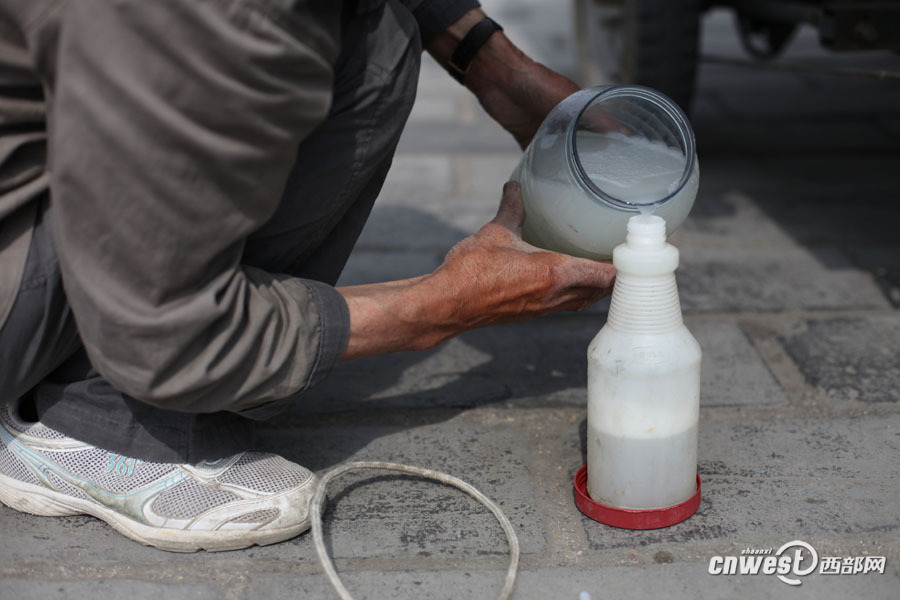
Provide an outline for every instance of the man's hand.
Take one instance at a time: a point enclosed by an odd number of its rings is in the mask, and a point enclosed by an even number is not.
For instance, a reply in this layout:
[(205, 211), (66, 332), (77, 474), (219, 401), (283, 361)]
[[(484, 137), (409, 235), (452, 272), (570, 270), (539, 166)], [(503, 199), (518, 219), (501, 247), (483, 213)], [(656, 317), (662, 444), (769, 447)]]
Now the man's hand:
[[(558, 103), (580, 89), (575, 83), (529, 58), (513, 45), (503, 32), (497, 32), (491, 36), (474, 57), (464, 80), (466, 87), (475, 94), (486, 111), (512, 135), (523, 149), (527, 146), (545, 117)], [(446, 66), (458, 43), (472, 27), (486, 15), (480, 9), (473, 9), (432, 41), (427, 49), (437, 61)]]
[(408, 280), (369, 285), (337, 288), (347, 300), (351, 316), (350, 340), (344, 355), (345, 360), (400, 350), (429, 348), (464, 331), (489, 325), (528, 320), (541, 315), (561, 310), (583, 310), (610, 293), (616, 275), (612, 264), (572, 257), (535, 248), (521, 240), (524, 211), (517, 183), (506, 183), (498, 215), (474, 235), (460, 242), (448, 253), (443, 264), (431, 274)]

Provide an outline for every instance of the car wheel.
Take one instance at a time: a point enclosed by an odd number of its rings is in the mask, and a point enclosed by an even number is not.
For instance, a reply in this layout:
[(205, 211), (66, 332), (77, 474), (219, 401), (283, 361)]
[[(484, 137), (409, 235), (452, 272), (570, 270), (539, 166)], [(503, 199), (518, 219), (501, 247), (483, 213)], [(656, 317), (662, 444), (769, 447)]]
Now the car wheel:
[(581, 84), (587, 86), (615, 83), (637, 83), (658, 89), (673, 99), (687, 112), (692, 98), (698, 56), (700, 0), (575, 0), (575, 36)]

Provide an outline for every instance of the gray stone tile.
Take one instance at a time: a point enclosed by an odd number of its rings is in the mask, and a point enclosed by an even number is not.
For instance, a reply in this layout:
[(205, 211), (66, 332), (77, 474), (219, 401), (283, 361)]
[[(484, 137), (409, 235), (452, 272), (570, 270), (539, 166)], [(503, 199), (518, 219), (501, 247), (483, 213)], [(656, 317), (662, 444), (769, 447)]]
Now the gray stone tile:
[(701, 161), (701, 185), (699, 195), (690, 216), (674, 240), (707, 245), (729, 245), (801, 243), (808, 244), (893, 244), (896, 239), (897, 209), (896, 199), (900, 189), (896, 176), (896, 159), (890, 156), (826, 157), (743, 158), (739, 160), (717, 157)]
[(755, 122), (729, 119), (719, 120), (694, 120), (694, 128), (700, 154), (718, 154), (762, 156), (791, 156), (805, 154), (847, 154), (867, 152), (887, 153), (895, 151), (897, 144), (896, 140), (868, 120), (861, 118), (857, 120), (843, 120), (826, 126), (820, 123), (804, 121), (781, 123), (776, 127), (766, 128)]
[(582, 592), (587, 592), (592, 600), (607, 598), (668, 598), (681, 600), (734, 598), (738, 597), (819, 599), (840, 600), (852, 597), (891, 598), (899, 579), (892, 574), (869, 574), (861, 576), (829, 577), (816, 574), (805, 577), (801, 585), (791, 588), (773, 576), (713, 576), (708, 573), (708, 563), (676, 563), (636, 567), (570, 567), (558, 569), (542, 569), (523, 573), (518, 584), (515, 598), (541, 600), (549, 598), (576, 600)]
[(787, 404), (788, 398), (748, 338), (737, 324), (726, 321), (695, 320), (688, 323), (688, 327), (702, 347), (701, 382), (701, 407), (723, 406), (758, 406)]
[(718, 312), (751, 312), (851, 308), (882, 308), (890, 306), (879, 288), (866, 273), (860, 271), (839, 251), (827, 247), (817, 248), (814, 254), (804, 247), (783, 247), (705, 248), (681, 248), (681, 264), (677, 273), (679, 292), (683, 309), (687, 313)]
[[(831, 577), (814, 574), (804, 577), (800, 586), (790, 588), (773, 576), (711, 576), (706, 562), (674, 563), (639, 566), (585, 566), (520, 570), (513, 596), (515, 600), (577, 600), (584, 591), (594, 600), (606, 598), (671, 598), (675, 600), (711, 599), (742, 597), (776, 598), (787, 597), (808, 600), (844, 600), (853, 596), (884, 600), (893, 599), (899, 577), (891, 573)], [(348, 589), (355, 598), (372, 598), (463, 599), (496, 597), (502, 585), (504, 571), (425, 570), (418, 569), (404, 572), (386, 573), (379, 571), (338, 571)], [(323, 576), (277, 575), (254, 579), (249, 589), (251, 597), (281, 597), (299, 595), (306, 597), (330, 597), (331, 591)]]
[(400, 139), (397, 151), (401, 153), (415, 153), (420, 152), (433, 153), (438, 152), (459, 153), (463, 152), (472, 153), (484, 152), (491, 153), (518, 151), (518, 147), (514, 139), (498, 124), (492, 121), (471, 123), (462, 123), (418, 122), (407, 125)]
[[(403, 197), (395, 196), (391, 198), (393, 203), (377, 203), (358, 240), (355, 251), (368, 250), (396, 250), (425, 251), (436, 254), (442, 258), (451, 247), (464, 238), (473, 234), (493, 217), (497, 209), (497, 202), (491, 201), (483, 206), (467, 204), (467, 199), (447, 196), (432, 196), (427, 200), (408, 195)], [(396, 203), (399, 199), (404, 203)]]
[(895, 307), (900, 307), (900, 245), (878, 245), (876, 246), (855, 246), (848, 248), (847, 252), (856, 264), (870, 273), (875, 277), (885, 294)]
[[(719, 539), (745, 544), (764, 539), (773, 544), (804, 537), (900, 530), (900, 501), (893, 491), (900, 466), (893, 458), (900, 448), (897, 436), (900, 418), (894, 416), (888, 419), (876, 418), (760, 421), (733, 423), (701, 420), (698, 470), (704, 482), (700, 510), (687, 521), (661, 530), (635, 532), (608, 527), (584, 518), (585, 529), (593, 549), (639, 546), (664, 543), (687, 544)], [(569, 439), (572, 466), (584, 459), (583, 449)]]
[[(426, 353), (399, 353), (338, 365), (329, 379), (303, 396), (302, 405), (308, 413), (436, 407), (460, 408), (496, 404), (512, 407), (586, 405), (586, 354), (589, 343), (604, 324), (604, 315), (545, 318), (530, 323), (491, 328), (469, 332)], [(787, 398), (739, 326), (729, 322), (700, 320), (687, 323), (704, 350), (701, 372), (701, 406), (772, 406), (787, 403)]]
[(390, 200), (391, 196), (398, 193), (411, 192), (437, 194), (447, 194), (452, 193), (454, 184), (452, 179), (451, 160), (448, 156), (437, 154), (421, 154), (397, 153), (394, 158), (378, 203)]
[[(900, 467), (891, 457), (900, 449), (897, 434), (900, 421), (894, 416), (889, 421), (880, 418), (729, 423), (700, 421), (699, 471), (704, 483), (700, 510), (687, 521), (664, 529), (640, 532), (612, 528), (584, 518), (585, 531), (594, 550), (668, 543), (684, 545), (719, 539), (742, 545), (757, 542), (779, 545), (796, 538), (840, 534), (865, 534), (869, 532), (895, 532), (900, 530), (900, 503), (894, 490)], [(569, 440), (573, 468), (584, 456)]]
[(690, 214), (681, 227), (670, 236), (669, 242), (680, 248), (688, 246), (712, 247), (731, 246), (753, 246), (794, 245), (792, 238), (770, 217), (761, 209), (755, 200), (757, 194), (738, 185), (730, 185), (724, 190), (712, 190), (710, 185), (704, 183)]
[[(700, 428), (700, 476), (755, 479), (796, 478), (836, 479), (835, 485), (841, 485), (838, 480), (855, 481), (864, 486), (873, 481), (888, 481), (900, 477), (900, 463), (894, 459), (900, 451), (900, 414), (884, 417), (867, 417), (820, 419), (778, 419), (770, 421), (725, 422), (703, 421)], [(826, 497), (801, 497), (796, 493), (798, 508), (805, 502), (825, 506), (831, 502)], [(900, 498), (884, 498), (900, 508)]]
[[(431, 415), (437, 422), (425, 425), (408, 421), (400, 425), (366, 425), (364, 416), (355, 421), (359, 424), (320, 425), (313, 428), (302, 427), (302, 419), (288, 417), (279, 421), (279, 428), (261, 433), (263, 445), (279, 449), (286, 456), (318, 471), (349, 461), (373, 460), (403, 463), (446, 472), (470, 483), (494, 501), (504, 510), (516, 529), (524, 553), (540, 553), (546, 545), (536, 508), (527, 457), (528, 449), (514, 429), (503, 427), (485, 427), (458, 420), (447, 420), (451, 415)], [(509, 551), (504, 533), (489, 510), (456, 488), (410, 476), (381, 471), (366, 471), (345, 474), (328, 486), (328, 509), (324, 516), (325, 534), (334, 556), (359, 558), (436, 556), (451, 559), (503, 556)]]
[(494, 207), (492, 212), (496, 212), (502, 193), (502, 188), (505, 182), (509, 180), (521, 157), (520, 151), (500, 154), (489, 154), (461, 157), (457, 177), (460, 181), (457, 185), (457, 189), (465, 188), (465, 194), (483, 200), (484, 204)]
[(900, 398), (900, 364), (900, 316), (890, 315), (856, 318), (809, 319), (802, 330), (781, 336), (780, 341), (809, 383), (839, 403), (854, 401), (865, 403), (897, 403)]
[(337, 365), (330, 378), (302, 398), (302, 410), (312, 413), (340, 411), (400, 410), (410, 408), (442, 407), (455, 409), (508, 402), (512, 406), (553, 406), (560, 403), (583, 402), (586, 382), (586, 347), (602, 325), (602, 319), (587, 317), (573, 321), (544, 319), (532, 323), (488, 328), (469, 332), (430, 351), (421, 353), (405, 352)]
[[(781, 71), (771, 71), (767, 72), (711, 62), (705, 62), (701, 61), (697, 73), (696, 90), (708, 93), (715, 93), (718, 99), (742, 93), (757, 93), (763, 90), (767, 90), (771, 93), (790, 94), (807, 94), (809, 90), (807, 83), (800, 77), (793, 73)], [(730, 56), (724, 52), (716, 52), (717, 56), (729, 58), (743, 58), (742, 54), (736, 53)]]
[(351, 255), (337, 285), (357, 285), (409, 278), (429, 273), (441, 264), (443, 255), (441, 251), (434, 252), (405, 250), (372, 250), (358, 249)]
[(795, 240), (809, 244), (822, 243), (834, 243), (860, 245), (893, 244), (897, 238), (898, 210), (896, 199), (900, 193), (900, 179), (896, 175), (897, 157), (885, 156), (833, 157), (802, 157), (776, 160), (764, 159), (760, 161), (762, 169), (783, 191), (778, 194), (760, 194), (754, 198), (755, 202)]
[(450, 123), (459, 120), (459, 102), (456, 96), (443, 93), (436, 93), (429, 90), (424, 90), (420, 87), (409, 118), (409, 122), (445, 121)]
[(44, 600), (74, 598), (112, 598), (127, 597), (133, 600), (156, 600), (160, 597), (178, 599), (216, 599), (221, 597), (221, 592), (203, 584), (172, 584), (143, 581), (131, 579), (116, 579), (96, 581), (42, 581), (19, 579), (0, 580), (0, 597), (21, 600)]
[(421, 65), (419, 75), (418, 94), (427, 95), (434, 95), (443, 94), (447, 96), (457, 96), (469, 94), (470, 93), (461, 86), (428, 54), (423, 52)]
[[(434, 599), (467, 600), (473, 598), (492, 598), (498, 595), (502, 587), (505, 575), (505, 571), (489, 572), (478, 570), (438, 570), (430, 571), (418, 569), (395, 571), (370, 570), (360, 571), (350, 571), (338, 569), (338, 573), (352, 597), (359, 600), (387, 598), (414, 598), (418, 600)], [(276, 574), (269, 576), (254, 578), (249, 588), (249, 598), (338, 598), (327, 579), (322, 575)]]
[(900, 117), (880, 117), (877, 121), (880, 127), (881, 127), (890, 135), (899, 141), (900, 141)]
[(417, 252), (426, 252), (443, 256), (453, 245), (465, 237), (466, 232), (451, 223), (449, 218), (427, 209), (391, 204), (375, 206), (353, 252), (382, 250), (407, 251), (413, 254)]
[(709, 477), (703, 483), (701, 504), (698, 512), (686, 521), (667, 528), (648, 531), (629, 531), (610, 527), (583, 517), (585, 530), (592, 550), (647, 546), (666, 543), (689, 546), (712, 540), (731, 541), (740, 545), (756, 543), (779, 546), (788, 541), (816, 536), (855, 533), (863, 536), (873, 532), (896, 532), (900, 526), (894, 483), (882, 480), (853, 481), (835, 478), (823, 479), (799, 478), (770, 479)]
[[(779, 203), (786, 207), (799, 206), (805, 204), (844, 205), (847, 214), (858, 213), (881, 207), (884, 196), (892, 196), (900, 187), (900, 183), (895, 176), (897, 162), (895, 152), (882, 153), (874, 151), (866, 154), (843, 156), (811, 153), (805, 156), (760, 158), (757, 163), (762, 173), (766, 173), (777, 186), (788, 193), (791, 200), (786, 202), (773, 198), (768, 201), (774, 204)], [(814, 217), (820, 207), (816, 206), (810, 217)]]
[(768, 126), (785, 124), (789, 126), (795, 120), (815, 122), (829, 128), (837, 118), (858, 122), (861, 115), (876, 114), (900, 116), (900, 82), (879, 82), (870, 93), (860, 93), (861, 84), (853, 81), (838, 87), (832, 86), (825, 95), (815, 85), (802, 93), (784, 94), (772, 93), (771, 89), (748, 90), (744, 89), (739, 93), (719, 94), (727, 112), (740, 115), (741, 119), (758, 120)]

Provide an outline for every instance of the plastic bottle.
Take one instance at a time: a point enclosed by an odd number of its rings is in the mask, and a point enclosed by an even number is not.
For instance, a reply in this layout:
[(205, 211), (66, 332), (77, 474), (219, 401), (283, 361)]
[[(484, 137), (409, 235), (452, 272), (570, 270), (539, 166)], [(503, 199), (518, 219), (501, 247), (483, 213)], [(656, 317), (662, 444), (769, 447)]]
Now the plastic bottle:
[(666, 219), (669, 234), (682, 223), (692, 207), (698, 188), (699, 172), (693, 131), (687, 118), (677, 105), (659, 92), (646, 87), (629, 85), (588, 88), (575, 93), (556, 106), (543, 122), (510, 178), (520, 183), (526, 214), (523, 232), (524, 241), (546, 249), (589, 258), (609, 258), (614, 247), (624, 241), (627, 220), (641, 211), (652, 211)]
[(664, 219), (654, 215), (637, 215), (628, 220), (626, 242), (614, 249), (613, 260), (618, 272), (607, 322), (588, 348), (588, 491), (593, 502), (621, 509), (655, 509), (674, 506), (689, 499), (697, 492), (697, 428), (699, 412), (700, 347), (683, 323), (674, 273), (679, 261), (678, 249), (666, 242)]

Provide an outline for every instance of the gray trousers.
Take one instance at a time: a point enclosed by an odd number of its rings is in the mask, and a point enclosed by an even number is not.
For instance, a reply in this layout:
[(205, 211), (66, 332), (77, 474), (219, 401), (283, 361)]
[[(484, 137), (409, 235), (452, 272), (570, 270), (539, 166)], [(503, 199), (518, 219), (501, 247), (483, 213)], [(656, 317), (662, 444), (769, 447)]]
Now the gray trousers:
[[(416, 24), (407, 10), (397, 10), (390, 0), (386, 5), (361, 3), (357, 13), (344, 21), (342, 53), (335, 68), (333, 104), (329, 116), (299, 147), (298, 157), (286, 183), (279, 207), (268, 223), (246, 240), (243, 263), (268, 271), (335, 284), (380, 192), (400, 135), (414, 100), (422, 49)], [(42, 198), (22, 284), (10, 314), (0, 333), (0, 402), (9, 402), (31, 395), (41, 422), (74, 438), (111, 451), (149, 461), (181, 463), (220, 458), (248, 448), (251, 421), (230, 412), (194, 414), (158, 409), (118, 392), (92, 368), (78, 336), (76, 324), (66, 299), (51, 230), (53, 204), (51, 196)], [(251, 415), (255, 418), (267, 418), (289, 407), (291, 398)]]

